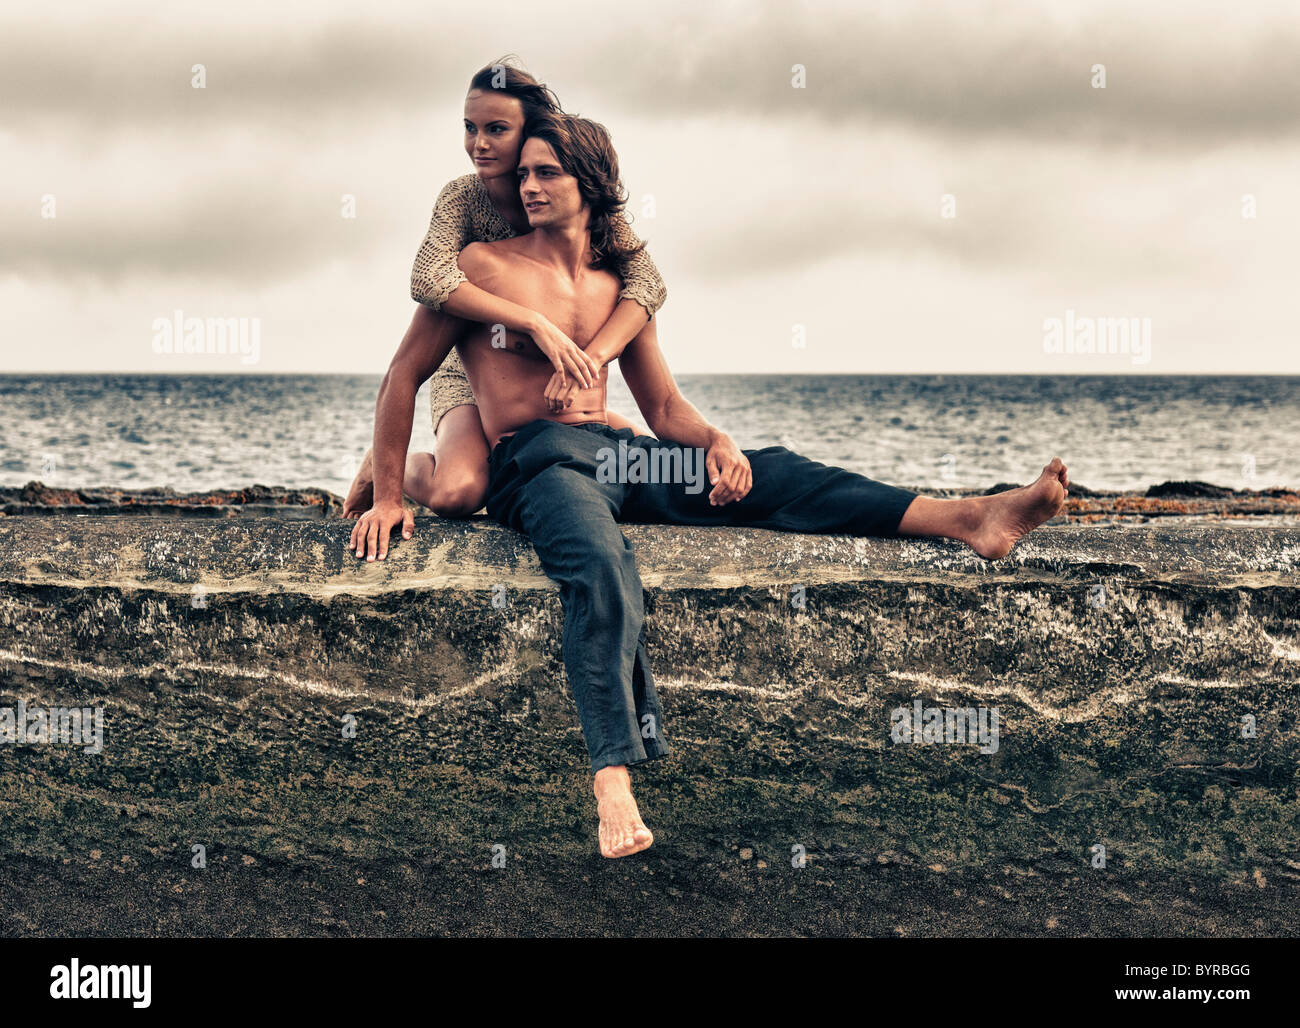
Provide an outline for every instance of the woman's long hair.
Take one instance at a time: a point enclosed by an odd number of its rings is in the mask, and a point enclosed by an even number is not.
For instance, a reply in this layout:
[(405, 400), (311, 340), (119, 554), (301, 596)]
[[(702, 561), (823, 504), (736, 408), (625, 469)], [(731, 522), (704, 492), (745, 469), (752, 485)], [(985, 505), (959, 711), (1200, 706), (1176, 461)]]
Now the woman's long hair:
[(612, 270), (622, 275), (629, 260), (645, 249), (644, 241), (633, 247), (621, 244), (615, 230), (616, 219), (622, 219), (627, 196), (620, 179), (618, 159), (609, 134), (604, 126), (592, 120), (556, 112), (537, 114), (525, 124), (523, 139), (539, 138), (551, 146), (565, 172), (577, 179), (580, 194), (590, 209), (590, 240), (593, 268)]
[(515, 97), (522, 105), (525, 125), (534, 117), (550, 113), (563, 113), (556, 93), (524, 69), (511, 62), (519, 59), (511, 53), (482, 68), (472, 77), (468, 92), (478, 89), (484, 92), (492, 91)]

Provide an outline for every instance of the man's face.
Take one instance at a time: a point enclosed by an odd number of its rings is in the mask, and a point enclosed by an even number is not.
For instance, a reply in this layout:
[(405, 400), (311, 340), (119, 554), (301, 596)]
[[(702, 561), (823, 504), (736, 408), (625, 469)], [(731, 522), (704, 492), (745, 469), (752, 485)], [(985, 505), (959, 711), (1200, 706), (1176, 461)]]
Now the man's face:
[(578, 187), (577, 179), (564, 171), (550, 144), (539, 138), (533, 137), (524, 141), (517, 170), (521, 198), (531, 227), (560, 224), (570, 220), (580, 213), (584, 205)]

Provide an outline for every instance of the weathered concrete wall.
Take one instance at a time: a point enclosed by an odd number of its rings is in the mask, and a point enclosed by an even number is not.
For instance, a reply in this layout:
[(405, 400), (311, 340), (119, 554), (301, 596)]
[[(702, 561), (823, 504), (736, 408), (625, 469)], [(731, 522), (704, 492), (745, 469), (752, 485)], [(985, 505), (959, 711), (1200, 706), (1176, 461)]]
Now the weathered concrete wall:
[[(627, 526), (647, 591), (647, 641), (664, 706), (671, 757), (633, 775), (640, 805), (658, 840), (650, 852), (616, 863), (598, 857), (585, 752), (559, 658), (561, 605), (527, 541), (488, 522), (418, 518), (416, 536), (371, 565), (344, 552), (352, 522), (254, 517), (218, 519), (55, 516), (0, 518), (0, 704), (104, 706), (103, 754), (51, 746), (0, 746), (0, 888), (12, 901), (0, 924), (6, 932), (186, 934), (512, 932), (1295, 934), (1300, 867), (1299, 527), (1294, 519), (1162, 519), (1147, 524), (1047, 525), (992, 565), (955, 542), (806, 536), (747, 530)], [(927, 706), (999, 708), (999, 747), (894, 745), (889, 711), (918, 699)], [(193, 845), (206, 846), (208, 868), (190, 867)], [(1089, 866), (1095, 844), (1106, 846), (1107, 868)], [(506, 868), (492, 869), (493, 846), (504, 846)]]

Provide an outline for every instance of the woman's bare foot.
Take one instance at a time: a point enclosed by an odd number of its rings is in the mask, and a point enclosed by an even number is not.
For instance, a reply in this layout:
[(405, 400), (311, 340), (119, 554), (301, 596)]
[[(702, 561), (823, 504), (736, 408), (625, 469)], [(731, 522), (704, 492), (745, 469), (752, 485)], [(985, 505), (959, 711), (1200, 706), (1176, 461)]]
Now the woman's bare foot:
[(1068, 487), (1067, 469), (1059, 457), (1055, 457), (1044, 469), (1038, 480), (1031, 485), (985, 497), (975, 497), (977, 514), (974, 526), (966, 540), (980, 555), (988, 559), (998, 559), (1005, 556), (1022, 536), (1061, 512), (1065, 505)]
[(373, 448), (368, 450), (345, 499), (342, 514), (343, 518), (358, 519), (373, 506)]
[(601, 768), (595, 775), (594, 790), (598, 802), (600, 851), (606, 858), (617, 858), (644, 850), (652, 844), (654, 837), (642, 821), (630, 788), (630, 776), (625, 765)]

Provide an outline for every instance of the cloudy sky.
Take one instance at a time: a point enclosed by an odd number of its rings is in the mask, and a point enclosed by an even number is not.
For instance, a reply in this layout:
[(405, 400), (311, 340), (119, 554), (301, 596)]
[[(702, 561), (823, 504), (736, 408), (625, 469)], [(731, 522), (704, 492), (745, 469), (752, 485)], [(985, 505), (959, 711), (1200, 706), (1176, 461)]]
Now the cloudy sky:
[[(410, 318), (409, 270), (440, 186), (472, 169), (463, 149), (461, 106), (470, 74), (504, 53), (517, 53), (571, 111), (604, 122), (618, 147), (634, 221), (669, 286), (659, 336), (675, 372), (1300, 373), (1300, 4), (1257, 2), (813, 3), (668, 1), (638, 8), (599, 2), (526, 3), (127, 3), (10, 5), (0, 20), (0, 371), (382, 372)], [(260, 318), (261, 356), (252, 367), (223, 356), (154, 354), (153, 321), (184, 316)], [(1151, 360), (1137, 365), (1128, 355), (1045, 353), (1044, 323), (1069, 311), (1077, 318), (1150, 318)], [(356, 197), (356, 218), (341, 217), (343, 195)], [(206, 88), (192, 88), (193, 65), (205, 66)], [(793, 66), (805, 67), (806, 87), (792, 87)]]

